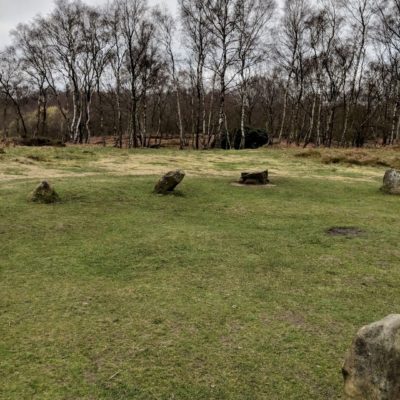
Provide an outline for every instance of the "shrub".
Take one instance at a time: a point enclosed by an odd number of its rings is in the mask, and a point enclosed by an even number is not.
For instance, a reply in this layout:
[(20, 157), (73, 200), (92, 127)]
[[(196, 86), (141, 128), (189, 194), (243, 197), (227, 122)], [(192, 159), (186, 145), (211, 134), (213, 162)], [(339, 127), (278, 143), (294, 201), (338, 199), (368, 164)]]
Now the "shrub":
[[(245, 127), (245, 138), (244, 149), (256, 149), (265, 145), (269, 144), (269, 138), (267, 133), (265, 129), (257, 128)], [(230, 137), (231, 147), (238, 150), (240, 149), (241, 139), (242, 132), (239, 128), (234, 134), (232, 139), (232, 134)], [(221, 146), (224, 150), (229, 148), (227, 138), (228, 137), (224, 136), (221, 141)]]
[(34, 137), (32, 138), (21, 138), (15, 139), (15, 143), (18, 145), (25, 146), (49, 146), (64, 147), (65, 145), (60, 141), (42, 137)]

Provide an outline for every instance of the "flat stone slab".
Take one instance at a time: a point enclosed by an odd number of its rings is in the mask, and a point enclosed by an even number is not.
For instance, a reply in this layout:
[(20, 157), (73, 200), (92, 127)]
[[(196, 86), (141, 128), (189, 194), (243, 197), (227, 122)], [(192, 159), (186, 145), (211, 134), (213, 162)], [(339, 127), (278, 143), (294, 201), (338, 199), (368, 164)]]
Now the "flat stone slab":
[(239, 181), (240, 184), (249, 185), (265, 185), (269, 183), (268, 174), (268, 170), (264, 170), (266, 171), (250, 172), (243, 172), (241, 173), (241, 177)]

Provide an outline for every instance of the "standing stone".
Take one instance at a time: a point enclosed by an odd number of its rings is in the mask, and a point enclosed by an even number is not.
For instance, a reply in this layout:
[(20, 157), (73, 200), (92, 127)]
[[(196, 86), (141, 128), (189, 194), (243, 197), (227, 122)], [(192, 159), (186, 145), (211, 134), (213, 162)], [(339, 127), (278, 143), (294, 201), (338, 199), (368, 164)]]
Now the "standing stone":
[(243, 172), (241, 173), (241, 177), (239, 183), (246, 184), (253, 184), (264, 185), (268, 183), (269, 183), (268, 176), (268, 170), (264, 170), (266, 171), (256, 172)]
[(175, 170), (177, 171), (171, 171), (164, 175), (157, 183), (154, 189), (155, 192), (159, 194), (167, 194), (172, 192), (175, 188), (183, 179), (185, 175), (184, 171), (179, 170)]
[(345, 392), (347, 399), (362, 400), (400, 400), (400, 314), (394, 314), (388, 316), (382, 320), (363, 327), (359, 330), (346, 357), (342, 370), (345, 386)]
[(390, 194), (400, 194), (400, 171), (398, 171), (394, 169), (389, 169), (391, 170), (387, 170), (384, 176), (383, 181), (383, 185), (381, 189), (384, 192)]
[(30, 201), (40, 203), (54, 203), (60, 201), (60, 199), (57, 193), (56, 192), (47, 181), (42, 181), (40, 185), (36, 187), (36, 188), (32, 193), (30, 197)]

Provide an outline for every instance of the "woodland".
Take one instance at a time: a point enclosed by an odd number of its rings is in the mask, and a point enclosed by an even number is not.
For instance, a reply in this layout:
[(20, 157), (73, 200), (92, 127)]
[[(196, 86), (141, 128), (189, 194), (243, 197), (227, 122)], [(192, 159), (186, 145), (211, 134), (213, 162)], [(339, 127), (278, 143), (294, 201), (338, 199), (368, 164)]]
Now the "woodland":
[(321, 0), (314, 2), (306, 0), (288, 0), (278, 3), (272, 0), (180, 0), (176, 17), (166, 7), (150, 7), (145, 0), (113, 0), (101, 7), (92, 7), (79, 0), (57, 0), (51, 14), (18, 25), (12, 32), (12, 45), (0, 49), (0, 135), (5, 143), (17, 137), (28, 138), (43, 137), (71, 143), (88, 143), (108, 140), (117, 147), (146, 147), (172, 143), (182, 148), (245, 147), (246, 132), (255, 129), (268, 136), (268, 143), (284, 143), (302, 146), (342, 146), (391, 145), (398, 142), (400, 133), (400, 0)]

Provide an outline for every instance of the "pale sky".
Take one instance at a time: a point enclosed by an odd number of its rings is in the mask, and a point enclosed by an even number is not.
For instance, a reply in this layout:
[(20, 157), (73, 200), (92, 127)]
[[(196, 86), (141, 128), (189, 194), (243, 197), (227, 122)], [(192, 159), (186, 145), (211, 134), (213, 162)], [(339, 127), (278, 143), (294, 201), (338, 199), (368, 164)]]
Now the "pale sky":
[[(17, 24), (22, 22), (26, 23), (33, 19), (37, 14), (46, 15), (53, 9), (53, 0), (0, 0), (0, 47), (11, 43), (10, 42), (9, 32), (16, 27)], [(177, 0), (149, 0), (149, 5), (164, 4), (175, 14), (177, 10)], [(85, 3), (90, 5), (103, 4), (107, 1), (103, 0), (84, 0)]]

